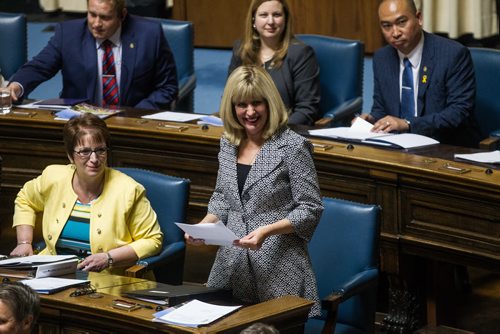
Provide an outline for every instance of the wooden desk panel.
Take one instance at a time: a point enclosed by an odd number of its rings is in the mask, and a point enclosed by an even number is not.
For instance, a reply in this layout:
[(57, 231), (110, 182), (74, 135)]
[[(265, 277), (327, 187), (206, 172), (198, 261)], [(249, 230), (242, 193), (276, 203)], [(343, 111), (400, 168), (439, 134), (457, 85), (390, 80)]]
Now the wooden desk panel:
[[(487, 167), (452, 161), (453, 152), (466, 153), (467, 149), (439, 145), (407, 152), (360, 145), (349, 146), (344, 143), (312, 138), (313, 143), (330, 145), (327, 149), (316, 147), (314, 157), (323, 195), (362, 202), (379, 204), (382, 208), (381, 249), (381, 268), (386, 274), (405, 275), (404, 268), (415, 265), (406, 255), (458, 264), (477, 266), (500, 272), (500, 170), (492, 168), (492, 173), (486, 173)], [(106, 120), (112, 135), (112, 147), (110, 162), (112, 166), (140, 167), (192, 179), (188, 218), (189, 222), (197, 222), (205, 215), (207, 204), (215, 184), (218, 163), (217, 158), (221, 129), (212, 127), (205, 131), (198, 126), (192, 126), (184, 131), (160, 128), (163, 122), (116, 116)], [(32, 118), (9, 114), (0, 118), (0, 155), (3, 159), (0, 199), (5, 205), (0, 206), (0, 231), (3, 235), (0, 252), (6, 253), (12, 249), (15, 239), (11, 226), (14, 196), (24, 183), (40, 173), (46, 165), (54, 163), (67, 163), (61, 137), (63, 122), (54, 121), (51, 113), (40, 111)], [(208, 277), (209, 264), (203, 267), (206, 272), (200, 272), (197, 263), (210, 264), (214, 256), (214, 248), (206, 247), (187, 251), (186, 272), (196, 271), (197, 278), (186, 276), (184, 280), (202, 282)], [(463, 174), (446, 168), (447, 164), (467, 170)]]
[[(112, 299), (121, 298), (123, 292), (137, 289), (152, 288), (156, 286), (155, 282), (118, 276), (93, 273), (90, 279), (92, 283), (103, 296), (99, 298), (92, 298), (88, 296), (73, 297), (69, 296), (71, 289), (51, 295), (41, 295), (42, 310), (39, 321), (39, 333), (120, 333), (238, 333), (243, 329), (255, 322), (264, 322), (273, 325), (284, 333), (302, 333), (304, 324), (313, 302), (305, 299), (293, 296), (287, 296), (254, 305), (244, 307), (212, 325), (199, 328), (191, 328), (164, 324), (152, 322), (154, 310), (142, 308), (131, 312), (122, 311), (111, 307)], [(143, 303), (153, 306), (157, 305), (145, 302)]]
[[(327, 150), (316, 147), (314, 156), (323, 195), (382, 205), (382, 239), (388, 242), (404, 243), (418, 249), (419, 243), (429, 249), (431, 241), (439, 245), (431, 248), (453, 248), (457, 261), (476, 265), (478, 261), (489, 267), (498, 268), (500, 249), (499, 235), (500, 207), (500, 171), (496, 170), (491, 174), (485, 174), (485, 168), (433, 157), (441, 151), (445, 155), (449, 155), (449, 147), (439, 146), (431, 150), (411, 154), (397, 150), (380, 149), (375, 147), (356, 145), (350, 150), (345, 143), (313, 139), (314, 143), (331, 145)], [(207, 204), (215, 183), (218, 163), (217, 158), (221, 129), (212, 127), (204, 131), (198, 126), (192, 125), (185, 131), (161, 128), (164, 122), (116, 116), (106, 120), (112, 135), (112, 150), (110, 156), (110, 165), (145, 168), (192, 179), (189, 220), (196, 223), (205, 213)], [(6, 205), (2, 206), (2, 231), (9, 227), (13, 205), (13, 196), (26, 181), (38, 175), (47, 164), (68, 162), (64, 152), (61, 135), (64, 122), (55, 121), (49, 112), (39, 111), (37, 115), (29, 118), (17, 115), (5, 115), (0, 120), (0, 154), (3, 158), (1, 194)], [(468, 169), (466, 173), (461, 174), (443, 167), (447, 164)], [(390, 266), (382, 268), (387, 272), (398, 273), (398, 269)]]

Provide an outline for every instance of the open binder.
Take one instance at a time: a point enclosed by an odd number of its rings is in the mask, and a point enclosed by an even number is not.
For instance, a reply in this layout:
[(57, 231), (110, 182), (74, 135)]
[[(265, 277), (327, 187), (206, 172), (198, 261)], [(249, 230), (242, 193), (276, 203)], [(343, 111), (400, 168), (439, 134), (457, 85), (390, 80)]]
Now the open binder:
[(412, 133), (395, 133), (371, 132), (372, 124), (358, 117), (353, 123), (351, 127), (341, 127), (321, 129), (309, 130), (309, 135), (330, 138), (344, 141), (361, 143), (366, 144), (408, 149), (413, 148), (426, 146), (430, 145), (439, 144), (439, 141), (429, 137)]

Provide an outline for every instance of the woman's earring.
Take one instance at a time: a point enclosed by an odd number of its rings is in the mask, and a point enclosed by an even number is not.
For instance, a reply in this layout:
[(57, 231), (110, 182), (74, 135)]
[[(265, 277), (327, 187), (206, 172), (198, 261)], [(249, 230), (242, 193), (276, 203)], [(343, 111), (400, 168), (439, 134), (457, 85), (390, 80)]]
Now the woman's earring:
[(253, 28), (256, 29), (256, 25), (254, 24), (253, 23)]

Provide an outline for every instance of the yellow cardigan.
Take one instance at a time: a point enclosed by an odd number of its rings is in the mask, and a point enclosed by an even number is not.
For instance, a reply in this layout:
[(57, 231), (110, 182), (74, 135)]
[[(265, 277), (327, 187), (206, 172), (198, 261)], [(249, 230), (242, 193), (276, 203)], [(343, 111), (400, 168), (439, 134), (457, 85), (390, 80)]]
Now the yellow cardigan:
[[(157, 217), (146, 196), (144, 187), (123, 173), (110, 168), (106, 168), (103, 190), (99, 198), (92, 202), (90, 224), (90, 245), (92, 253), (106, 252), (112, 249), (125, 245), (130, 245), (140, 259), (154, 255), (161, 250), (163, 235), (157, 221)], [(30, 225), (34, 227), (38, 215), (42, 214), (42, 225), (43, 237), (47, 246), (41, 254), (56, 254), (56, 243), (69, 217), (77, 198), (72, 186), (72, 180), (75, 170), (74, 165), (52, 165), (47, 167), (39, 177), (27, 182), (17, 195), (13, 222), (13, 226), (22, 225)], [(119, 274), (124, 270), (111, 270), (112, 273)]]

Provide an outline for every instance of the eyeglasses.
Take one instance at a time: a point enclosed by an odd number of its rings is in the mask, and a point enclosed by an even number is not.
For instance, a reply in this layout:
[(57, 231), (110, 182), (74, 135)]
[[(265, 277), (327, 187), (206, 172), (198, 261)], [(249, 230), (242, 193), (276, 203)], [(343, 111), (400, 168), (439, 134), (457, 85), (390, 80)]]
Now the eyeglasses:
[(85, 295), (90, 295), (96, 293), (96, 288), (90, 284), (87, 285), (79, 288), (70, 293), (70, 297), (77, 297)]
[(110, 150), (106, 147), (102, 147), (94, 149), (88, 148), (83, 148), (78, 151), (75, 150), (74, 152), (83, 158), (89, 158), (94, 152), (98, 157), (102, 157), (106, 155), (108, 150)]

